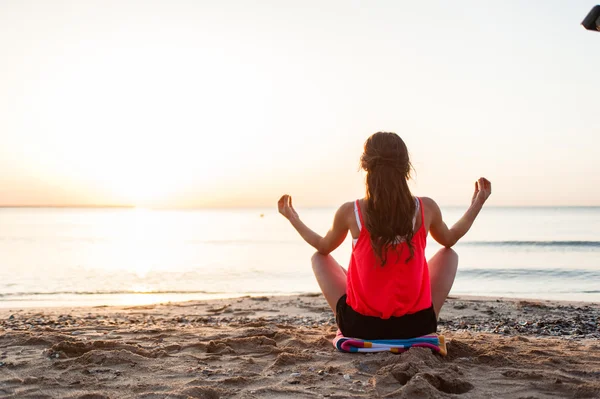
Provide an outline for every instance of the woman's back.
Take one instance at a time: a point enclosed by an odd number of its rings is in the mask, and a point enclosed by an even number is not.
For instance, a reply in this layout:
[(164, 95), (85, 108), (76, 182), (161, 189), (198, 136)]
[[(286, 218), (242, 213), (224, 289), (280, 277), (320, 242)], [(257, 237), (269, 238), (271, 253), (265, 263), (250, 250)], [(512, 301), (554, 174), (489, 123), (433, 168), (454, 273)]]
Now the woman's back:
[(392, 316), (397, 317), (418, 312), (431, 306), (431, 292), (428, 269), (425, 254), (427, 232), (424, 221), (424, 208), (421, 200), (417, 199), (416, 213), (413, 224), (415, 229), (412, 239), (412, 253), (407, 243), (402, 241), (397, 243), (391, 248), (386, 249), (385, 265), (381, 265), (380, 258), (375, 253), (371, 244), (371, 235), (366, 226), (364, 214), (358, 201), (355, 202), (355, 209), (359, 217), (357, 221), (360, 231), (358, 239), (353, 247), (347, 279), (347, 303), (356, 311), (366, 316), (372, 316), (386, 319)]

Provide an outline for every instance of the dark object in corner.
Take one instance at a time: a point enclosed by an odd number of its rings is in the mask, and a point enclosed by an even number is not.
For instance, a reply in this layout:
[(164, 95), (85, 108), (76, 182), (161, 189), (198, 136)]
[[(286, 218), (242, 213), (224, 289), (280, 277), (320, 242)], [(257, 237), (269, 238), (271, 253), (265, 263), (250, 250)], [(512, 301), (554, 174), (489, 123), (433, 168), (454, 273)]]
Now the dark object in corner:
[(592, 8), (592, 9), (585, 18), (581, 24), (583, 25), (585, 29), (589, 30), (600, 31), (600, 5), (598, 5)]

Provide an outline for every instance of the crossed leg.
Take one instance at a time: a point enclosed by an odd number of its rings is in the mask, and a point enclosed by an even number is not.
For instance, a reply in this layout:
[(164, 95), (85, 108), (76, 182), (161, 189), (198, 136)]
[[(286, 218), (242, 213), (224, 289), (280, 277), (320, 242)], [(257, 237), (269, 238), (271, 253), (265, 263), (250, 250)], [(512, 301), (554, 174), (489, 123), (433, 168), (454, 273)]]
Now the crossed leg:
[(346, 270), (330, 255), (323, 255), (319, 253), (315, 253), (311, 258), (313, 271), (323, 294), (334, 314), (336, 313), (336, 306), (339, 299), (342, 296), (346, 293)]
[(454, 250), (447, 248), (442, 248), (428, 261), (432, 299), (435, 314), (438, 318), (442, 307), (451, 289), (455, 279), (458, 265), (458, 255)]

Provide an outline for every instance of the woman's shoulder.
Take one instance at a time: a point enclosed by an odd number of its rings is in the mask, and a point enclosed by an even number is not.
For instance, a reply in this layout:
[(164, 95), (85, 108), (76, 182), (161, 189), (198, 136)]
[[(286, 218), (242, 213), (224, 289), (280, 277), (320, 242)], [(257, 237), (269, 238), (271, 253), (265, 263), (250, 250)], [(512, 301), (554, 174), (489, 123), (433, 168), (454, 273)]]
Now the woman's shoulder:
[(354, 207), (355, 201), (350, 201), (342, 204), (337, 210), (335, 216), (335, 224), (343, 225), (346, 226), (350, 226), (354, 217)]
[(353, 210), (355, 205), (358, 200), (352, 200), (354, 201), (349, 201), (342, 204), (339, 208), (341, 210)]
[(437, 203), (431, 198), (429, 197), (425, 197), (419, 196), (421, 197), (418, 197), (421, 201), (424, 207), (427, 208), (432, 209), (438, 208), (438, 207)]
[(421, 199), (423, 206), (423, 212), (425, 216), (425, 225), (427, 230), (429, 230), (432, 221), (437, 219), (441, 213), (440, 209), (438, 205), (432, 198), (428, 197), (418, 197)]
[(355, 199), (355, 201), (351, 201), (343, 203), (338, 209), (336, 213), (338, 215), (346, 215), (353, 214), (356, 201)]

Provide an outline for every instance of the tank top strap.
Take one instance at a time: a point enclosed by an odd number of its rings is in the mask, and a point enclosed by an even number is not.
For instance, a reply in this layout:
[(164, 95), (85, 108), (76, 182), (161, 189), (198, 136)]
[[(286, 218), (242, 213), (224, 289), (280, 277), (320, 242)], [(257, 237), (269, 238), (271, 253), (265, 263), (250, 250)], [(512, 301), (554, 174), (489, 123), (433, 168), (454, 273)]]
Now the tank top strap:
[(424, 207), (421, 198), (417, 197), (418, 203), (420, 204), (421, 222), (421, 226), (424, 230), (425, 221), (424, 216)]
[(417, 216), (419, 212), (420, 208), (420, 203), (418, 198), (416, 196), (415, 198), (415, 203), (416, 207), (415, 209), (415, 213), (413, 217), (413, 231), (415, 227), (416, 226)]
[(362, 213), (362, 212), (360, 208), (359, 201), (358, 198), (354, 203), (354, 210), (357, 223), (360, 232), (362, 229), (362, 227), (364, 224)]

